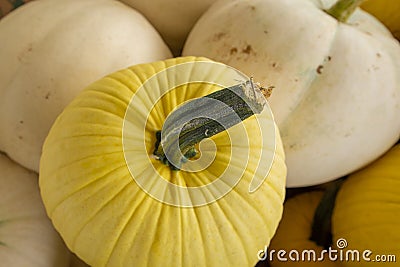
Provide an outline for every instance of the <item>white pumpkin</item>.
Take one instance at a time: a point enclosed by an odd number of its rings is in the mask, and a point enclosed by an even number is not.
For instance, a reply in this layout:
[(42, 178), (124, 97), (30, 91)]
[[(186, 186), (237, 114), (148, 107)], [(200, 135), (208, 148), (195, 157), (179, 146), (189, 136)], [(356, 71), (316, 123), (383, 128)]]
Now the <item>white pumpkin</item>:
[(39, 193), (38, 178), (37, 174), (27, 170), (12, 161), (3, 154), (0, 154), (0, 266), (11, 267), (64, 267), (68, 266), (70, 259), (70, 254), (60, 237), (53, 227), (50, 220), (47, 216)]
[(187, 36), (197, 20), (215, 0), (152, 0), (148, 1), (140, 0), (119, 0), (130, 6), (137, 10), (147, 18), (159, 32), (174, 54), (178, 56), (180, 54)]
[(109, 73), (132, 65), (171, 57), (171, 53), (157, 32), (143, 16), (131, 8), (117, 1), (109, 0), (36, 0), (26, 4), (4, 17), (0, 22), (0, 90), (0, 150), (5, 152), (12, 158), (27, 168), (38, 171), (42, 144), (55, 118), (82, 88)]
[(221, 0), (209, 8), (199, 20), (191, 32), (183, 50), (183, 55), (204, 56), (229, 64), (266, 85), (273, 85), (275, 88), (270, 99), (270, 104), (281, 132), (288, 168), (287, 187), (293, 187), (319, 184), (347, 174), (369, 163), (384, 153), (399, 139), (400, 125), (400, 45), (380, 22), (370, 15), (357, 8), (346, 23), (340, 22), (322, 10), (331, 7), (333, 1), (302, 0)]

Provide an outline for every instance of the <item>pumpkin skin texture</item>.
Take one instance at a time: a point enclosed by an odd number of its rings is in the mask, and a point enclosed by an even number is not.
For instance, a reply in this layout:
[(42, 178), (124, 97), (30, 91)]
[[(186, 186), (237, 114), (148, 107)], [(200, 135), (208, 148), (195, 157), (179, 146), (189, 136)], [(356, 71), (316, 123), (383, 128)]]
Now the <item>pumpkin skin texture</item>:
[[(249, 166), (244, 169), (236, 168), (227, 172), (228, 177), (243, 173), (241, 180), (228, 194), (209, 204), (192, 207), (183, 207), (166, 204), (150, 196), (138, 186), (137, 177), (132, 176), (129, 168), (141, 170), (138, 175), (150, 182), (158, 178), (147, 175), (148, 171), (154, 169), (166, 180), (184, 187), (190, 187), (207, 184), (214, 174), (223, 172), (226, 166), (225, 161), (231, 154), (224, 145), (227, 141), (226, 131), (211, 137), (218, 149), (215, 162), (206, 169), (199, 172), (172, 171), (165, 165), (145, 154), (146, 160), (142, 160), (140, 155), (132, 161), (125, 161), (125, 156), (143, 148), (150, 154), (154, 148), (155, 132), (161, 128), (167, 115), (180, 104), (190, 99), (203, 96), (218, 89), (213, 86), (198, 87), (180, 86), (163, 96), (157, 103), (147, 117), (144, 112), (151, 107), (154, 95), (157, 91), (174, 84), (174, 77), (184, 77), (199, 74), (205, 77), (214, 76), (217, 83), (223, 78), (222, 74), (217, 75), (213, 68), (186, 69), (158, 80), (159, 84), (151, 87), (134, 107), (131, 122), (124, 121), (129, 102), (136, 95), (144, 82), (161, 71), (186, 63), (213, 62), (204, 58), (185, 57), (134, 66), (110, 75), (87, 87), (58, 117), (45, 142), (42, 155), (39, 181), (43, 200), (50, 218), (70, 249), (91, 266), (254, 266), (257, 261), (257, 251), (269, 242), (281, 217), (284, 195), (286, 170), (283, 149), (278, 132), (263, 139), (276, 138), (276, 152), (268, 177), (254, 193), (248, 194), (249, 183), (254, 175), (261, 135), (252, 116), (242, 123), (251, 135)], [(128, 131), (129, 141), (137, 146), (123, 147), (123, 124), (140, 124), (142, 116), (147, 122), (144, 132)], [(259, 115), (262, 120), (261, 125), (274, 126), (273, 119), (264, 112)], [(234, 160), (234, 165), (247, 159), (239, 154)], [(263, 144), (262, 149), (270, 151), (275, 149)]]
[(0, 206), (0, 252), (1, 266), (18, 267), (52, 267), (57, 266), (64, 267), (68, 266), (70, 253), (67, 249), (59, 235), (55, 230), (46, 214), (40, 195), (37, 180), (37, 174), (27, 170), (12, 161), (5, 154), (0, 154), (0, 193), (1, 197)]
[(373, 15), (381, 21), (392, 33), (397, 39), (400, 39), (400, 2), (391, 0), (366, 0), (361, 4), (361, 8), (366, 11)]
[(0, 149), (26, 168), (38, 171), (41, 148), (48, 132), (56, 117), (82, 88), (109, 73), (135, 64), (159, 60), (171, 57), (171, 53), (156, 31), (144, 17), (134, 10), (117, 1), (107, 0), (92, 1), (88, 0), (37, 0), (25, 4), (3, 18), (0, 22), (0, 36), (5, 42), (0, 42), (0, 123), (8, 127), (0, 127)]
[[(187, 36), (197, 20), (207, 9), (211, 4), (215, 2), (214, 0), (168, 0), (170, 1), (160, 0), (147, 1), (137, 0), (119, 0), (137, 10), (147, 18), (158, 31), (168, 45), (175, 56), (180, 55)], [(155, 10), (160, 10), (160, 12), (155, 12)]]
[[(400, 252), (399, 245), (400, 239), (399, 221), (400, 217), (400, 174), (399, 170), (400, 162), (400, 145), (396, 145), (382, 157), (365, 168), (349, 176), (342, 186), (336, 198), (335, 206), (332, 219), (332, 233), (335, 240), (342, 238), (346, 239), (348, 245), (345, 249), (370, 250), (374, 253), (369, 258), (374, 259), (375, 255), (396, 255), (397, 262)], [(362, 266), (399, 266), (396, 262), (369, 262), (363, 261)], [(357, 262), (352, 262), (342, 262), (343, 266), (359, 266)]]
[(400, 121), (398, 117), (400, 110), (400, 78), (399, 74), (400, 48), (399, 44), (379, 21), (357, 8), (347, 23), (341, 23), (321, 10), (331, 6), (334, 1), (288, 0), (277, 1), (273, 0), (235, 1), (221, 0), (209, 8), (198, 21), (192, 30), (184, 46), (183, 55), (205, 56), (232, 66), (236, 68), (264, 84), (275, 86), (270, 102), (284, 145), (288, 170), (287, 187), (297, 187), (321, 184), (343, 176), (366, 165), (384, 153), (398, 140), (400, 131)]
[[(276, 233), (271, 241), (268, 251), (278, 251), (282, 249), (288, 253), (292, 250), (297, 250), (300, 254), (300, 258), (303, 250), (312, 250), (316, 252), (317, 258), (320, 256), (323, 247), (319, 246), (313, 241), (309, 241), (315, 211), (322, 197), (323, 193), (322, 191), (311, 191), (297, 195), (289, 199), (285, 202), (283, 215)], [(289, 261), (280, 261), (276, 258), (276, 254), (275, 252), (273, 260), (269, 262), (271, 267), (290, 266), (319, 266), (334, 267), (340, 266), (339, 262), (330, 261), (327, 255), (324, 261), (291, 261), (288, 254), (284, 255)]]

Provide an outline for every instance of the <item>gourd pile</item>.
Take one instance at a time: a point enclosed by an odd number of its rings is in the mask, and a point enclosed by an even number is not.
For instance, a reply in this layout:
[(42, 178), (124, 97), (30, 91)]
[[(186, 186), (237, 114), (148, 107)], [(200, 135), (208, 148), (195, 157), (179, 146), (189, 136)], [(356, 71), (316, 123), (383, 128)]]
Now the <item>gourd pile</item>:
[[(0, 266), (106, 266), (110, 267), (139, 266), (399, 266), (400, 257), (400, 0), (186, 0), (56, 0), (6, 1), (0, 0), (0, 228)], [(241, 88), (255, 90), (249, 99), (259, 105), (259, 96), (268, 97), (256, 113), (246, 98), (249, 111), (225, 129), (217, 131), (218, 126), (231, 123), (227, 115), (215, 124), (203, 119), (186, 123), (183, 116), (211, 117), (224, 114), (213, 101), (232, 102), (225, 88)], [(177, 128), (187, 130), (178, 136), (187, 143), (172, 139)], [(203, 158), (212, 158), (206, 167), (199, 167)], [(231, 107), (243, 106), (235, 100)]]

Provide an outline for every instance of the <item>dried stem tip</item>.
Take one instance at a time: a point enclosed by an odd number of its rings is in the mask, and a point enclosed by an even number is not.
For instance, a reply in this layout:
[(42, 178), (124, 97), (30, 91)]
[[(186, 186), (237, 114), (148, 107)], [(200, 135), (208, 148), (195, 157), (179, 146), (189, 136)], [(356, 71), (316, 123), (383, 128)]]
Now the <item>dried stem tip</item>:
[(154, 157), (158, 159), (175, 170), (180, 169), (181, 164), (185, 162), (196, 154), (194, 146), (205, 138), (208, 138), (233, 126), (243, 121), (253, 115), (261, 113), (266, 104), (266, 100), (271, 94), (273, 87), (263, 88), (251, 78), (246, 81), (231, 87), (225, 88), (200, 98), (192, 100), (184, 104), (170, 114), (164, 123), (162, 131), (157, 133), (157, 140), (155, 149), (153, 153)]

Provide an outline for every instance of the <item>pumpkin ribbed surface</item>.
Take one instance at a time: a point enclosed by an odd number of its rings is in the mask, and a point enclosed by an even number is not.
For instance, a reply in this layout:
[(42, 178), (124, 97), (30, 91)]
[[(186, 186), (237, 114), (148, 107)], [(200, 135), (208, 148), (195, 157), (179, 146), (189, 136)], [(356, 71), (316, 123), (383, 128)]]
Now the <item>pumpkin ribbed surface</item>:
[[(244, 128), (249, 135), (248, 142), (242, 139), (242, 146), (230, 146), (239, 127), (235, 126), (227, 132), (223, 132), (212, 137), (217, 149), (214, 161), (205, 169), (198, 172), (174, 171), (149, 156), (154, 148), (155, 132), (161, 129), (167, 115), (181, 103), (210, 93), (221, 88), (213, 85), (204, 86), (200, 83), (177, 86), (158, 100), (153, 97), (165, 86), (174, 87), (174, 77), (191, 76), (200, 71), (206, 77), (214, 74), (215, 83), (224, 78), (222, 73), (217, 73), (211, 68), (189, 68), (172, 76), (160, 77), (155, 85), (141, 94), (130, 114), (126, 114), (131, 100), (146, 80), (169, 67), (189, 62), (208, 62), (205, 58), (186, 57), (135, 66), (112, 74), (87, 87), (60, 115), (53, 126), (43, 148), (40, 171), (40, 188), (48, 214), (70, 249), (91, 266), (253, 266), (257, 261), (257, 251), (267, 244), (274, 233), (281, 216), (286, 172), (282, 144), (270, 113), (264, 112), (243, 122)], [(208, 204), (191, 207), (182, 207), (166, 204), (152, 197), (143, 190), (132, 175), (132, 171), (149, 183), (149, 188), (157, 186), (155, 173), (168, 182), (185, 187), (203, 186), (218, 178), (222, 172), (242, 179), (225, 195)], [(262, 163), (262, 152), (272, 153), (277, 150), (269, 173), (265, 180), (255, 192), (249, 194), (249, 184), (258, 175), (257, 168)], [(137, 125), (145, 125), (145, 129), (124, 133), (124, 124), (130, 124), (132, 130)], [(140, 153), (134, 158), (126, 156), (136, 151), (148, 151), (143, 158)], [(166, 189), (161, 193), (166, 196), (174, 193)], [(247, 162), (244, 169), (239, 167), (243, 161)]]

